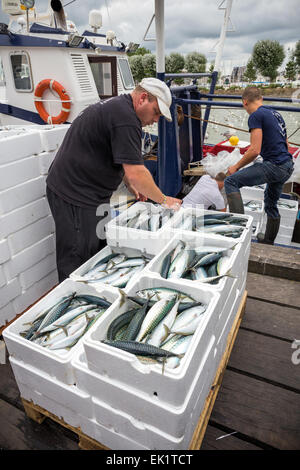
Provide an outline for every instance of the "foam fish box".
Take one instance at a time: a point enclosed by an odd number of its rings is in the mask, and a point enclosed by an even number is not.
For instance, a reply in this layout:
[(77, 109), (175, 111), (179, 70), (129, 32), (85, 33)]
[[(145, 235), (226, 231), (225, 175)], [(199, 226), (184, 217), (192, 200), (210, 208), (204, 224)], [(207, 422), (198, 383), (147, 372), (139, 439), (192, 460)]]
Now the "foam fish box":
[[(242, 243), (237, 243), (229, 239), (218, 239), (209, 236), (205, 236), (200, 233), (196, 233), (192, 236), (190, 232), (183, 234), (176, 234), (173, 238), (167, 245), (164, 250), (151, 260), (145, 269), (145, 273), (148, 272), (162, 279), (160, 273), (164, 259), (180, 242), (184, 242), (188, 248), (193, 249), (193, 248), (208, 247), (210, 251), (218, 250), (225, 247), (224, 255), (230, 256), (226, 269), (232, 276), (239, 277), (243, 271), (246, 260), (245, 254), (247, 245)], [(203, 286), (209, 289), (216, 290), (223, 296), (226, 297), (234, 281), (234, 277), (224, 277), (219, 279), (216, 284), (211, 284), (200, 281), (202, 280), (195, 281), (182, 278), (177, 279), (177, 283), (179, 281), (182, 289), (185, 286)]]
[[(253, 223), (260, 224), (262, 223), (264, 211), (264, 202), (259, 200), (255, 200), (250, 198), (243, 198), (244, 208), (245, 215), (251, 216), (253, 219)], [(248, 202), (252, 200), (258, 203), (260, 203), (260, 208), (257, 210), (252, 210), (246, 206), (244, 205)]]
[(144, 364), (134, 355), (103, 343), (102, 340), (106, 339), (106, 332), (111, 322), (118, 316), (132, 307), (133, 303), (125, 302), (121, 308), (117, 307), (111, 310), (110, 316), (102, 317), (102, 321), (90, 329), (84, 339), (84, 347), (86, 354), (89, 368), (101, 375), (122, 383), (150, 396), (154, 396), (161, 400), (173, 405), (178, 406), (183, 403), (199, 364), (199, 360), (205, 353), (213, 333), (217, 317), (222, 307), (220, 299), (220, 294), (208, 289), (204, 286), (195, 287), (191, 285), (182, 287), (180, 282), (162, 279), (149, 275), (144, 275), (127, 293), (132, 296), (141, 289), (153, 287), (166, 287), (179, 290), (191, 296), (197, 301), (208, 305), (201, 323), (194, 334), (185, 356), (181, 359), (180, 364), (177, 368), (171, 369), (166, 366), (162, 375), (162, 366), (158, 364)]
[[(283, 226), (290, 227), (294, 227), (297, 216), (298, 210), (298, 201), (284, 198), (280, 198), (278, 201), (278, 210), (280, 214), (281, 218), (281, 223)], [(290, 207), (284, 207), (279, 205), (281, 204), (288, 206), (286, 205), (292, 206)]]
[(250, 187), (246, 186), (241, 188), (240, 191), (243, 200), (260, 200), (260, 201), (264, 200), (264, 192), (266, 184), (265, 184), (261, 186), (263, 187), (256, 186)]
[(161, 228), (156, 231), (150, 231), (146, 229), (146, 221), (139, 229), (133, 228), (129, 228), (125, 225), (128, 218), (133, 218), (140, 212), (146, 215), (147, 211), (152, 214), (162, 213), (165, 209), (161, 206), (143, 202), (139, 202), (134, 204), (127, 210), (123, 212), (106, 224), (106, 239), (110, 246), (118, 246), (137, 249), (142, 251), (144, 250), (149, 254), (156, 255), (164, 246), (170, 238), (170, 226), (172, 221), (178, 217), (178, 212), (170, 211), (171, 217), (165, 222)]
[(67, 385), (51, 377), (47, 374), (10, 356), (9, 358), (12, 368), (20, 393), (21, 397), (38, 405), (61, 418), (67, 423), (73, 426), (77, 427), (81, 425), (80, 418), (84, 416), (91, 419), (93, 418), (93, 407), (91, 397), (86, 393), (77, 389), (76, 385)]
[[(117, 305), (120, 299), (120, 295), (107, 286), (100, 292), (88, 286), (82, 285), (71, 280), (67, 279), (60, 284), (22, 315), (18, 318), (3, 331), (3, 336), (9, 353), (12, 358), (19, 360), (44, 372), (66, 384), (73, 384), (75, 380), (71, 364), (71, 360), (76, 350), (82, 348), (82, 341), (84, 336), (70, 349), (48, 350), (40, 345), (21, 337), (20, 332), (26, 329), (25, 323), (32, 322), (41, 311), (45, 310), (56, 303), (64, 296), (77, 292), (77, 294), (84, 294), (97, 295), (105, 298), (110, 302)], [(107, 310), (103, 315), (109, 313)], [(108, 310), (113, 306), (111, 305)]]
[[(86, 273), (100, 260), (113, 253), (117, 253), (124, 254), (129, 257), (138, 257), (143, 256), (151, 258), (154, 256), (149, 254), (144, 250), (138, 250), (130, 248), (116, 247), (112, 247), (108, 245), (70, 274), (70, 279), (76, 282), (83, 282), (77, 280), (80, 278)], [(96, 290), (98, 290), (98, 287), (102, 290), (104, 286), (109, 286), (113, 289), (118, 290), (118, 288), (110, 285), (109, 283), (102, 282), (100, 278), (99, 282), (85, 282)], [(142, 273), (142, 271), (138, 271), (137, 273), (133, 275), (127, 283), (125, 289), (124, 287), (125, 292), (135, 281)]]
[(210, 214), (217, 214), (221, 215), (219, 211), (206, 210), (199, 208), (181, 208), (176, 218), (174, 218), (171, 224), (171, 230), (172, 234), (179, 233), (184, 233), (189, 232), (192, 234), (198, 233), (202, 233), (206, 235), (210, 235), (222, 240), (226, 239), (233, 240), (245, 243), (251, 243), (251, 228), (253, 219), (251, 215), (238, 214), (238, 217), (245, 219), (247, 222), (242, 233), (240, 237), (236, 238), (230, 237), (226, 237), (222, 235), (215, 233), (204, 232), (203, 228), (204, 228), (203, 224), (198, 224), (198, 228), (197, 232), (193, 231), (191, 225), (190, 220), (190, 216), (194, 216), (199, 217)]
[[(209, 389), (213, 381), (217, 364), (214, 363), (215, 346), (215, 336), (211, 337), (204, 354), (194, 357), (196, 367), (184, 401), (181, 405), (175, 406), (160, 399), (159, 395), (154, 395), (152, 387), (146, 392), (140, 391), (131, 385), (123, 383), (116, 379), (112, 379), (107, 375), (102, 375), (90, 370), (84, 353), (77, 353), (72, 362), (74, 367), (77, 387), (81, 390), (91, 395), (95, 407), (94, 412), (96, 418), (102, 426), (117, 430), (142, 444), (152, 448), (159, 448), (163, 436), (163, 447), (169, 440), (168, 448), (188, 448), (184, 446), (192, 435), (193, 431), (190, 427), (192, 416), (196, 415), (198, 420)], [(120, 363), (119, 370), (124, 365)], [(170, 387), (169, 392), (173, 392)]]

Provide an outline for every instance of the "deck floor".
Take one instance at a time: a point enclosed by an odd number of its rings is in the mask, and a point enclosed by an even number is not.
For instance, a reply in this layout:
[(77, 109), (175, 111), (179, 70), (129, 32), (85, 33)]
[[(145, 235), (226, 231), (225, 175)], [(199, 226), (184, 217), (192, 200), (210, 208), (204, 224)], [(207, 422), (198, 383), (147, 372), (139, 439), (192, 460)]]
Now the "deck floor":
[[(292, 360), (293, 349), (292, 344), (295, 339), (300, 339), (300, 295), (299, 282), (248, 272), (247, 284), (248, 297), (244, 316), (210, 419), (204, 438), (201, 449), (206, 450), (300, 450), (300, 364), (296, 365)], [(8, 359), (5, 365), (1, 365), (0, 384), (0, 449), (17, 450), (78, 450), (77, 435), (47, 418), (40, 426), (25, 415), (17, 386)]]

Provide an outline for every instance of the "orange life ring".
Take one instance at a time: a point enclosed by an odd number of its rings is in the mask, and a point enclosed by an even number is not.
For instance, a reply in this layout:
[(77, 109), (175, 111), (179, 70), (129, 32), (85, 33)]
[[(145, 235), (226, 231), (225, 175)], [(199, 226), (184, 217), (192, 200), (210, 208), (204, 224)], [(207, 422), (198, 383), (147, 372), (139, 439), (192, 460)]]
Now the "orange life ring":
[[(70, 112), (71, 104), (70, 98), (66, 91), (60, 83), (52, 79), (44, 79), (38, 83), (35, 89), (34, 98), (35, 106), (39, 114), (43, 121), (49, 124), (60, 124), (64, 123), (67, 119)], [(58, 93), (59, 96), (62, 102), (62, 109), (59, 115), (53, 117), (48, 114), (45, 109), (42, 100), (42, 96), (46, 89), (48, 88)]]

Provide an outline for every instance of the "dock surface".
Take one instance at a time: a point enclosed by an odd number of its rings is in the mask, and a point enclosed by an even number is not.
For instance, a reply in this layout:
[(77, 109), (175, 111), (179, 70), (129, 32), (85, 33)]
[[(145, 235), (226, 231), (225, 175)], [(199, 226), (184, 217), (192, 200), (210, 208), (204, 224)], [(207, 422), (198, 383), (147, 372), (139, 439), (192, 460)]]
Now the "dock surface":
[[(300, 290), (299, 285), (300, 261), (300, 250), (252, 244), (246, 288), (248, 295), (245, 312), (202, 443), (201, 450), (300, 450), (300, 347), (293, 348), (296, 339), (300, 340)], [(25, 413), (18, 389), (8, 360), (1, 366), (0, 383), (0, 448), (10, 450), (78, 450), (78, 437), (73, 432), (46, 418), (44, 422), (40, 425), (29, 419)]]

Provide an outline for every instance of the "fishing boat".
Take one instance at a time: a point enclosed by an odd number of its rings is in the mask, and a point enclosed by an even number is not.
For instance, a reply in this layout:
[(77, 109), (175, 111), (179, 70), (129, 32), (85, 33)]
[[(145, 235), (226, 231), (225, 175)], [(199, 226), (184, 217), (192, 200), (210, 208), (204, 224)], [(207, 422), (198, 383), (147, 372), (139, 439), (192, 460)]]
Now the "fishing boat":
[(90, 11), (89, 16), (90, 29), (79, 33), (74, 22), (65, 19), (64, 9), (59, 1), (49, 1), (48, 10), (42, 14), (36, 11), (33, 0), (28, 0), (23, 2), (2, 0), (2, 9), (10, 18), (9, 25), (1, 24), (0, 33), (0, 66), (2, 78), (0, 109), (1, 125), (56, 124), (71, 123), (76, 116), (87, 106), (105, 98), (131, 92), (135, 87), (128, 61), (127, 52), (133, 50), (134, 44), (125, 45), (117, 39), (113, 31), (101, 32), (102, 20), (100, 12), (96, 10)]
[[(86, 358), (81, 343), (76, 346), (76, 357), (69, 351), (59, 357), (40, 350), (38, 345), (26, 346), (18, 333), (23, 316), (30, 322), (42, 306), (48, 308), (76, 286), (80, 293), (96, 294), (92, 287), (78, 283), (78, 275), (57, 286), (53, 221), (45, 198), (45, 180), (49, 166), (72, 120), (87, 106), (103, 98), (130, 91), (134, 87), (126, 54), (131, 47), (118, 43), (113, 34), (102, 35), (94, 31), (79, 34), (69, 22), (65, 31), (61, 8), (55, 6), (45, 15), (48, 25), (40, 25), (31, 3), (24, 0), (25, 14), (12, 13), (18, 21), (22, 32), (14, 33), (3, 25), (0, 40), (6, 84), (6, 102), (1, 103), (1, 117), (4, 125), (0, 133), (2, 152), (0, 187), (0, 292), (0, 326), (12, 321), (2, 334), (10, 346), (11, 363), (28, 416), (36, 416), (41, 411), (76, 432), (80, 432), (113, 449), (161, 449), (164, 444), (171, 450), (196, 449), (187, 445), (205, 398), (214, 389), (219, 390), (219, 380), (211, 387), (218, 361), (223, 361), (227, 335), (232, 332), (231, 323), (245, 297), (247, 271), (250, 246), (249, 217), (245, 216), (246, 224), (243, 241), (232, 244), (227, 240), (221, 243), (228, 250), (238, 246), (235, 256), (234, 275), (222, 280), (215, 286), (194, 286), (180, 279), (177, 285), (198, 301), (209, 304), (209, 314), (194, 339), (195, 348), (189, 351), (183, 372), (162, 374), (161, 368), (147, 369), (147, 365), (105, 344), (103, 323), (88, 332), (85, 346)], [(207, 153), (230, 147), (227, 141), (215, 145), (203, 145), (210, 112), (213, 106), (242, 107), (239, 103), (233, 106), (214, 93), (218, 71), (207, 74), (167, 75), (164, 66), (164, 1), (155, 0), (157, 55), (157, 77), (170, 83), (173, 99), (171, 110), (173, 121), (159, 120), (156, 150), (151, 143), (145, 162), (164, 193), (176, 196), (180, 192), (189, 165), (200, 163)], [(261, 402), (259, 393), (265, 381), (275, 401), (279, 389), (283, 396), (281, 404), (270, 411), (272, 428), (280, 427), (279, 418), (284, 418), (284, 403), (293, 404), (291, 422), (295, 424), (298, 387), (294, 372), (289, 383), (285, 384), (285, 373), (278, 378), (272, 366), (272, 374), (259, 382), (259, 371), (250, 369), (239, 374), (253, 394), (240, 390), (241, 395), (251, 402), (244, 405), (247, 410)], [(237, 419), (235, 410), (230, 414), (238, 421), (235, 429), (229, 421), (220, 422), (220, 429), (230, 435), (240, 428), (243, 434), (236, 436), (241, 449), (251, 445), (260, 448), (295, 446), (300, 428), (290, 429), (282, 445), (279, 430), (272, 442), (275, 431), (265, 437), (255, 430), (254, 417)], [(153, 257), (151, 268), (155, 275), (139, 273), (138, 288), (169, 286), (168, 280), (161, 281), (157, 271), (161, 261), (160, 254), (168, 255), (187, 234), (165, 241), (157, 229), (144, 244)], [(125, 311), (124, 294), (103, 285), (99, 290), (112, 304), (112, 316), (105, 315), (104, 328)], [(254, 339), (259, 346), (260, 338), (285, 348), (288, 327), (279, 334), (273, 326), (260, 330)], [(275, 306), (292, 310), (294, 300), (282, 301), (279, 290), (267, 305), (264, 292), (255, 292), (252, 286), (252, 298), (261, 299), (276, 316)], [(199, 93), (196, 80), (204, 76), (211, 78), (211, 86), (208, 94)], [(98, 257), (109, 256), (112, 249), (122, 250), (119, 239), (110, 244)], [(130, 258), (143, 237), (139, 237), (124, 249)], [(172, 80), (179, 77), (195, 81), (179, 88), (172, 85)], [(81, 277), (98, 262), (98, 258), (79, 268)], [(209, 242), (217, 249), (220, 245), (219, 239), (212, 237)], [(128, 289), (129, 295), (136, 295), (135, 280)], [(97, 29), (100, 23), (92, 14), (91, 27)], [(246, 333), (252, 335), (259, 328), (250, 324)], [(231, 371), (231, 382), (236, 381), (238, 366)], [(183, 122), (178, 122), (179, 106), (185, 116)], [(122, 217), (114, 220), (118, 230), (128, 229), (118, 224)], [(133, 204), (131, 215), (140, 209), (140, 204)], [(61, 448), (73, 445), (64, 438)], [(241, 319), (236, 317), (235, 336)], [(228, 20), (228, 8), (224, 17), (224, 26)], [(299, 275), (299, 271), (291, 265), (290, 270)], [(10, 369), (8, 373), (12, 384), (14, 379)], [(53, 102), (53, 91), (59, 95)], [(225, 395), (230, 397), (236, 390)], [(191, 384), (192, 393), (187, 393)]]

